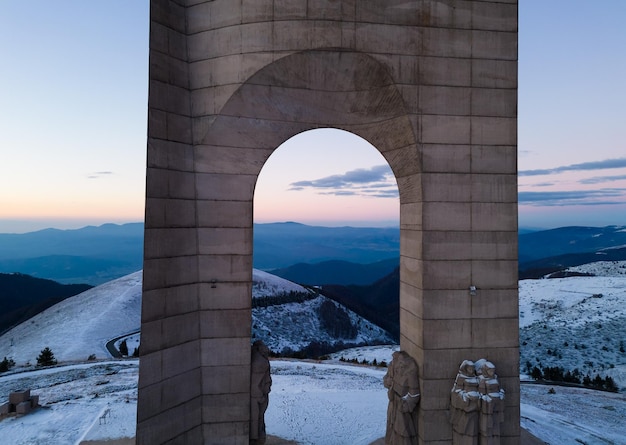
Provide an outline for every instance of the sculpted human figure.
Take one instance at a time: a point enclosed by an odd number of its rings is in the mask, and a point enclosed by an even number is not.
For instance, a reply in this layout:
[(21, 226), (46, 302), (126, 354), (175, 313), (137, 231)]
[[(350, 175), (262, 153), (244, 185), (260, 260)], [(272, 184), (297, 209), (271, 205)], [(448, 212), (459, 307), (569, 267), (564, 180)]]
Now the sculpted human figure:
[(251, 367), (251, 384), (250, 388), (251, 398), (250, 429), (250, 445), (261, 445), (265, 443), (266, 439), (266, 434), (264, 416), (269, 400), (268, 396), (271, 389), (272, 380), (270, 375), (269, 350), (267, 346), (261, 340), (257, 340), (252, 344)]
[(478, 426), (480, 407), (479, 380), (476, 376), (474, 362), (465, 359), (461, 364), (451, 392), (451, 416), (450, 420), (453, 427), (453, 445), (478, 445)]
[(395, 351), (392, 356), (392, 360), (384, 377), (383, 382), (388, 391), (389, 402), (387, 416), (387, 424), (385, 440), (385, 445), (408, 445), (417, 444), (417, 406), (420, 400), (417, 364), (405, 351)]
[(504, 391), (501, 387), (496, 373), (494, 364), (486, 360), (480, 360), (477, 364), (476, 370), (479, 375), (479, 392), (481, 395), (481, 406), (479, 426), (480, 435), (479, 442), (480, 445), (500, 445), (500, 425), (504, 420)]

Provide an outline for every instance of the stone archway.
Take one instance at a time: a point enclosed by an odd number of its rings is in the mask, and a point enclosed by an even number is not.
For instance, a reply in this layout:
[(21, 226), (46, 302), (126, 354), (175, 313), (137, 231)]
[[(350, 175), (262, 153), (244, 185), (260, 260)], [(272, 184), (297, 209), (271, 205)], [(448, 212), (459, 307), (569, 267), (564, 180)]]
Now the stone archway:
[[(495, 362), (508, 395), (504, 435), (508, 444), (519, 439), (518, 323), (517, 312), (516, 68), (517, 4), (473, 2), (386, 2), (320, 1), (190, 2), (151, 1), (150, 89), (142, 336), (137, 433), (137, 443), (247, 443), (249, 414), (253, 186), (265, 161), (280, 144), (301, 131), (330, 126), (352, 132), (378, 148), (395, 173), (400, 194), (401, 262), (401, 347), (418, 362), (422, 395), (420, 411), (420, 443), (446, 443), (452, 439), (447, 417), (449, 391), (461, 359), (485, 356)], [(479, 288), (475, 296), (469, 294), (470, 285)]]

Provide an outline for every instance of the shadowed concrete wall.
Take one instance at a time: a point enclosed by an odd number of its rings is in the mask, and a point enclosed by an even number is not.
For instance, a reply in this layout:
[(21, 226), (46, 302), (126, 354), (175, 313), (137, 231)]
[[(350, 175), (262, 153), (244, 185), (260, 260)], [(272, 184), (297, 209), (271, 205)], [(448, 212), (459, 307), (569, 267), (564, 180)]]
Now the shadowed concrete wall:
[[(418, 363), (422, 396), (419, 414), (420, 444), (451, 444), (452, 431), (448, 421), (449, 395), (460, 361), (484, 357), (494, 362), (507, 395), (502, 444), (519, 444), (519, 378), (517, 263), (517, 1), (281, 0), (151, 0), (150, 70), (144, 280), (137, 444), (248, 444), (249, 413), (253, 200), (257, 176), (273, 150), (295, 134), (315, 128), (332, 127), (349, 131), (369, 141), (383, 154), (396, 176), (400, 195), (401, 263), (401, 345)], [(477, 286), (477, 294), (470, 297), (469, 286)]]

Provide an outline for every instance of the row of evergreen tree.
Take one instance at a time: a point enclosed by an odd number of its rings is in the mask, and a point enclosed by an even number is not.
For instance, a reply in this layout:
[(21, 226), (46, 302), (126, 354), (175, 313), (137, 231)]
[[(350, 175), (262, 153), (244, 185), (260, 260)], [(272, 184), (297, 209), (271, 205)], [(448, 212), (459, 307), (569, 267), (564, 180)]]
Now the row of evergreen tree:
[(260, 297), (256, 297), (252, 299), (252, 308), (261, 308), (292, 303), (302, 303), (317, 298), (318, 294), (313, 292), (308, 292), (290, 291), (270, 296)]
[[(45, 347), (40, 353), (37, 358), (37, 367), (53, 366), (57, 364), (57, 361), (52, 351), (49, 347)], [(0, 372), (6, 372), (15, 366), (15, 361), (10, 358), (8, 360), (6, 356), (0, 363)]]
[[(57, 364), (57, 361), (52, 351), (49, 347), (45, 347), (40, 353), (36, 359), (37, 363), (36, 367), (42, 367), (53, 366)], [(13, 359), (5, 357), (0, 363), (0, 373), (8, 371), (15, 366), (15, 362)], [(121, 356), (128, 356), (129, 352), (126, 340), (124, 340), (120, 344), (119, 349)], [(133, 352), (132, 357), (139, 357), (139, 349), (137, 346)], [(95, 355), (90, 355), (89, 360), (95, 359)]]
[(586, 386), (591, 388), (613, 392), (617, 392), (618, 388), (613, 378), (609, 376), (601, 377), (598, 373), (592, 379), (589, 374), (583, 375), (577, 368), (572, 371), (565, 371), (563, 367), (558, 366), (541, 368), (534, 366), (531, 371), (531, 377), (536, 380), (544, 380), (552, 382), (560, 382)]

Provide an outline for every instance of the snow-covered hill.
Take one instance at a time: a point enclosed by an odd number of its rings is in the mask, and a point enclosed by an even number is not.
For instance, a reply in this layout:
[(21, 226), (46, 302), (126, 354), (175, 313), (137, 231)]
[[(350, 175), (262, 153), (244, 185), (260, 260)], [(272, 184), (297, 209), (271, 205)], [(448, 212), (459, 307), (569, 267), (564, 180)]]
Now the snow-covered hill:
[[(252, 311), (252, 334), (254, 339), (262, 339), (270, 349), (276, 353), (284, 353), (288, 351), (299, 351), (309, 346), (313, 342), (330, 345), (331, 349), (336, 349), (337, 345), (352, 345), (389, 343), (393, 341), (389, 334), (384, 330), (337, 303), (317, 294), (314, 289), (308, 289), (284, 279), (255, 269), (253, 275), (253, 298), (256, 304)], [(323, 305), (331, 303), (339, 314), (347, 314), (354, 335), (338, 335), (325, 329), (321, 314)], [(288, 301), (290, 296), (299, 302), (289, 302), (282, 304), (260, 303), (272, 297), (282, 296)], [(280, 303), (281, 299), (277, 299), (276, 303)]]
[(59, 362), (72, 361), (85, 361), (92, 354), (98, 359), (111, 358), (105, 346), (107, 342), (113, 338), (139, 330), (140, 324), (142, 271), (140, 271), (96, 287), (80, 294), (62, 301), (0, 336), (0, 357), (12, 358), (19, 367), (28, 363), (34, 364), (41, 350), (46, 347), (50, 348)]
[[(90, 356), (100, 359), (112, 358), (105, 346), (110, 340), (128, 335), (129, 352), (135, 348), (137, 336), (129, 335), (140, 330), (142, 271), (132, 274), (104, 284), (63, 301), (0, 336), (0, 360), (4, 357), (14, 360), (18, 367), (36, 363), (36, 359), (43, 348), (49, 347), (59, 362), (84, 361)], [(308, 299), (301, 303), (271, 304), (253, 309), (252, 321), (254, 338), (263, 339), (274, 352), (281, 352), (285, 348), (298, 350), (313, 341), (333, 343), (341, 342), (353, 344), (391, 342), (389, 335), (383, 330), (346, 309), (342, 309), (349, 315), (351, 321), (358, 331), (354, 338), (344, 338), (333, 336), (322, 328), (319, 317), (319, 308), (326, 297), (317, 296), (315, 292), (281, 278), (261, 271), (254, 270), (253, 298), (258, 301), (264, 298), (294, 294), (306, 294)]]
[(578, 369), (582, 376), (589, 374), (592, 379), (597, 374), (602, 377), (611, 376), (619, 387), (626, 387), (626, 262), (599, 262), (571, 268), (567, 271), (593, 274), (597, 276), (530, 280), (520, 280), (520, 341), (521, 357), (520, 364), (522, 373), (530, 373), (529, 367), (562, 367), (565, 371)]

